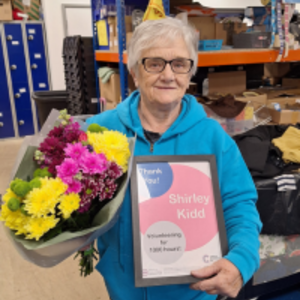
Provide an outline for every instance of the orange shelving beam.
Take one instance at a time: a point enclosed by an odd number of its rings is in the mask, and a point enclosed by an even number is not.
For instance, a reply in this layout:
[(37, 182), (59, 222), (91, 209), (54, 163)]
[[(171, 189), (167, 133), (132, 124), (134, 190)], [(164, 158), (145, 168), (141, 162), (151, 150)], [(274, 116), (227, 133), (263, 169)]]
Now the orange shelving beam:
[[(275, 50), (264, 49), (260, 50), (254, 49), (256, 50), (237, 50), (229, 51), (207, 52), (199, 52), (198, 57), (198, 67), (203, 67), (216, 66), (227, 65), (250, 64), (255, 64), (275, 62), (279, 54), (279, 51)], [(281, 62), (288, 61), (300, 61), (300, 50), (290, 50), (287, 58), (282, 58)]]
[[(244, 50), (213, 51), (203, 52), (198, 52), (198, 67), (204, 67), (228, 65), (251, 64), (257, 64), (264, 63), (275, 62), (278, 56), (279, 52), (278, 50), (260, 49), (262, 50), (254, 49)], [(119, 61), (117, 52), (103, 51), (96, 51), (95, 57), (97, 61), (113, 62), (118, 63)], [(300, 61), (300, 50), (290, 50), (288, 57), (281, 60), (282, 62), (287, 61)], [(127, 54), (123, 53), (123, 59), (124, 63), (127, 63)]]
[(114, 62), (117, 63), (119, 62), (119, 56), (118, 52), (104, 51), (99, 50), (95, 52), (95, 57), (96, 61)]

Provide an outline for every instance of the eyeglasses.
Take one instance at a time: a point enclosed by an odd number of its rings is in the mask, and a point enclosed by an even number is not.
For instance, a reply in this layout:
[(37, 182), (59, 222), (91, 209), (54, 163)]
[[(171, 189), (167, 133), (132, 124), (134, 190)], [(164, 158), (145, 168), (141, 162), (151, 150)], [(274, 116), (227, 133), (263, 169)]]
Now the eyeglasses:
[(186, 74), (190, 72), (193, 66), (194, 62), (193, 60), (189, 59), (181, 58), (177, 58), (169, 61), (165, 60), (162, 58), (152, 58), (149, 57), (141, 59), (141, 63), (143, 64), (145, 71), (149, 72), (150, 73), (159, 73), (163, 72), (167, 64), (170, 64), (172, 71), (177, 74)]

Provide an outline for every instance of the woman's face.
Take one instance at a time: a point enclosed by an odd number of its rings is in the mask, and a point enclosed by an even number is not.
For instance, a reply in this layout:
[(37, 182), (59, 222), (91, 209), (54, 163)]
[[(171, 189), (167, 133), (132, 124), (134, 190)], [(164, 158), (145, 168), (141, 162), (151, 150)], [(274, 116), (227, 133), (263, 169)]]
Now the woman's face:
[[(138, 66), (138, 73), (131, 72), (135, 81), (135, 83), (139, 89), (141, 94), (141, 101), (146, 101), (150, 104), (155, 104), (167, 106), (175, 106), (180, 103), (189, 85), (191, 77), (191, 72), (187, 74), (177, 74), (172, 71), (170, 64), (167, 64), (164, 70), (160, 73), (150, 73), (145, 70), (143, 65), (141, 62)], [(152, 57), (155, 58), (162, 58), (168, 61), (178, 58), (183, 58), (190, 59), (189, 51), (183, 39), (179, 39), (170, 43), (169, 42), (167, 47), (163, 46), (166, 42), (162, 40), (160, 46), (159, 44), (155, 47), (144, 50), (140, 59)]]

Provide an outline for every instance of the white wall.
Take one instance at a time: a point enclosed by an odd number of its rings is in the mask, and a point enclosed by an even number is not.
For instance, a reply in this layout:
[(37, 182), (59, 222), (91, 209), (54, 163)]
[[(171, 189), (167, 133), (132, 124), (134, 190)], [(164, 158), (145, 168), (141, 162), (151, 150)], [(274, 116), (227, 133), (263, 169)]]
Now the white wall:
[[(193, 0), (193, 2), (199, 2), (204, 6), (212, 7), (217, 8), (244, 8), (248, 6), (260, 6), (262, 5), (260, 0), (198, 0)], [(297, 8), (299, 12), (300, 10), (300, 4), (296, 4), (296, 10)]]
[[(90, 7), (86, 7), (78, 6), (80, 7), (73, 6), (75, 7), (64, 7), (65, 13), (66, 32), (66, 36), (69, 36), (80, 35), (83, 37), (91, 37), (93, 36), (93, 32), (91, 24), (92, 24), (91, 8)], [(78, 20), (81, 20), (85, 22), (78, 22)]]
[[(42, 0), (46, 31), (47, 36), (49, 59), (51, 76), (52, 82), (52, 86), (53, 90), (65, 90), (64, 70), (63, 65), (62, 52), (64, 33), (63, 21), (62, 12), (62, 4), (89, 5), (91, 4), (90, 0)], [(85, 18), (81, 19), (78, 19), (78, 23), (86, 22)]]
[(199, 2), (204, 6), (216, 8), (245, 8), (248, 6), (260, 6), (262, 5), (260, 0), (202, 0), (196, 1), (198, 0), (193, 0), (193, 2)]

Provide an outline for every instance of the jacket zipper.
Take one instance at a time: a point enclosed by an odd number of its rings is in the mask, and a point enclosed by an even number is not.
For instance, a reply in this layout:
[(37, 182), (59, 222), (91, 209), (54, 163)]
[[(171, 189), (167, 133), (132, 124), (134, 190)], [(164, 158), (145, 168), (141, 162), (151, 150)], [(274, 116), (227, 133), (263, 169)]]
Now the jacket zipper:
[(153, 153), (153, 148), (154, 144), (152, 143), (150, 143), (150, 152)]

